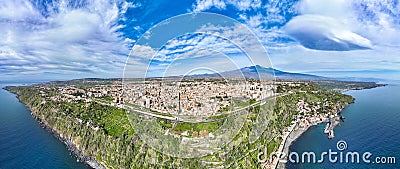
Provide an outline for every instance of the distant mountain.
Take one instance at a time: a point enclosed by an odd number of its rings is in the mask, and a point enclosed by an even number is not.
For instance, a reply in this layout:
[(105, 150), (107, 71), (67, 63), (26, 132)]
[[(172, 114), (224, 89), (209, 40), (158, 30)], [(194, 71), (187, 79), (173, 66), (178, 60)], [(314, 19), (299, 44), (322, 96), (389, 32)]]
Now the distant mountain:
[(222, 77), (227, 78), (240, 78), (244, 77), (247, 79), (259, 79), (259, 77), (265, 78), (270, 78), (274, 77), (274, 75), (277, 80), (286, 80), (307, 81), (316, 81), (329, 80), (333, 80), (333, 79), (325, 77), (307, 74), (286, 72), (271, 68), (267, 68), (257, 65), (255, 66), (245, 67), (240, 69), (218, 73), (210, 74), (192, 75), (185, 78), (218, 78)]

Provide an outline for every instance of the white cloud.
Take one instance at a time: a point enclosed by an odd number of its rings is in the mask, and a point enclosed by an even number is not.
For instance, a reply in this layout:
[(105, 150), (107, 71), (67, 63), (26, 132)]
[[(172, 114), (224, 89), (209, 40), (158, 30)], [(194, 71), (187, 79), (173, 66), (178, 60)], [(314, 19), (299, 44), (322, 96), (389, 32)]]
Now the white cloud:
[(348, 18), (353, 16), (352, 11), (351, 2), (347, 0), (328, 0), (324, 1), (318, 0), (301, 0), (298, 5), (298, 9), (301, 14), (305, 14), (320, 15), (332, 17), (339, 19), (343, 22), (347, 22), (342, 20), (344, 19), (348, 19)]
[(235, 46), (230, 41), (219, 36), (205, 33), (196, 33), (194, 34), (184, 35), (171, 40), (166, 43), (165, 46), (160, 49), (157, 54), (153, 59), (162, 62), (171, 62), (175, 60), (184, 59), (191, 59), (199, 57), (208, 56), (214, 55), (220, 53), (227, 55), (232, 54), (238, 54), (242, 53), (239, 48)]
[(261, 0), (243, 0), (239, 1), (235, 0), (228, 0), (228, 4), (230, 4), (236, 7), (238, 10), (243, 11), (249, 10), (252, 9), (257, 9), (261, 7)]
[[(363, 0), (356, 0), (352, 1), (342, 0), (332, 0), (328, 1), (312, 0), (302, 0), (298, 5), (298, 9), (301, 14), (306, 15), (308, 14), (317, 15), (333, 18), (342, 23), (341, 28), (362, 36), (370, 40), (375, 45), (400, 46), (400, 41), (397, 37), (400, 31), (400, 6), (390, 0), (371, 0), (367, 1)], [(322, 23), (327, 22), (321, 18), (320, 22)]]
[[(399, 65), (397, 49), (400, 45), (400, 3), (395, 3), (391, 0), (331, 0), (327, 1), (315, 0), (301, 0), (294, 9), (291, 1), (272, 1), (266, 2), (247, 0), (243, 1), (223, 0), (198, 0), (192, 5), (192, 10), (198, 12), (213, 8), (224, 10), (233, 8), (238, 10), (229, 13), (237, 15), (239, 20), (247, 25), (254, 32), (271, 54), (271, 59), (277, 67), (285, 70), (294, 71), (332, 70), (345, 68), (351, 70), (378, 69), (398, 69)], [(102, 0), (80, 1), (70, 1), (64, 0), (44, 4), (48, 10), (44, 11), (29, 1), (18, 0), (10, 1), (0, 1), (0, 67), (0, 78), (11, 78), (20, 73), (34, 77), (41, 77), (48, 72), (55, 76), (68, 74), (73, 78), (88, 76), (108, 77), (113, 76), (120, 76), (131, 44), (136, 41), (125, 37), (118, 31), (125, 25), (119, 25), (119, 21), (126, 21), (123, 15), (129, 8), (138, 8), (142, 4), (126, 2)], [(177, 58), (180, 52), (186, 54), (180, 58), (198, 56), (217, 55), (219, 49), (224, 49), (225, 53), (233, 53), (238, 50), (231, 44), (214, 37), (172, 40), (159, 54), (175, 53)], [(338, 46), (364, 46), (372, 49), (341, 52), (331, 51), (311, 50), (303, 47), (288, 37), (287, 33), (282, 30), (281, 26), (290, 20), (293, 14), (300, 15), (289, 22), (285, 27), (290, 34), (298, 33), (303, 31), (304, 35), (312, 35), (320, 40), (326, 39)], [(241, 29), (227, 28), (215, 35), (232, 39), (240, 45), (250, 47), (259, 42), (247, 38), (251, 34), (247, 34)], [(147, 46), (139, 46), (140, 49), (136, 56), (130, 58), (130, 64), (144, 67), (148, 64), (141, 57), (154, 50)], [(221, 28), (208, 27), (198, 31), (213, 31)], [(202, 64), (222, 64), (216, 61), (212, 63), (202, 62)], [(132, 31), (143, 29), (137, 25)], [(301, 43), (305, 38), (298, 37)], [(75, 7), (70, 4), (80, 4)], [(168, 62), (168, 57), (163, 59)]]
[(358, 16), (357, 20), (352, 23), (356, 30), (363, 33), (363, 34), (377, 43), (377, 44), (389, 46), (398, 47), (400, 46), (400, 39), (397, 38), (400, 32), (400, 5), (391, 0), (378, 0), (364, 1), (358, 0), (353, 2), (354, 10), (355, 15)]
[[(341, 51), (333, 51), (311, 50), (299, 45), (296, 46), (290, 46), (279, 49), (268, 49), (271, 54), (271, 58), (274, 62), (274, 64), (277, 68), (293, 72), (305, 72), (328, 71), (352, 71), (375, 70), (399, 70), (400, 62), (400, 57), (396, 54), (400, 53), (400, 49), (395, 49), (384, 47), (377, 47), (372, 50), (356, 50), (343, 52)], [(400, 78), (399, 74), (397, 78)]]
[(15, 21), (20, 21), (36, 19), (43, 19), (41, 15), (33, 6), (29, 1), (18, 0), (14, 0), (12, 1), (4, 1), (0, 2), (0, 19), (2, 20)]
[[(366, 70), (399, 70), (400, 64), (398, 54), (399, 53), (400, 39), (398, 35), (400, 34), (400, 4), (390, 0), (355, 0), (351, 1), (343, 0), (330, 0), (326, 1), (316, 0), (301, 0), (293, 6), (293, 1), (271, 1), (263, 3), (261, 7), (257, 7), (253, 8), (248, 6), (241, 8), (237, 4), (233, 4), (228, 1), (224, 1), (225, 6), (233, 5), (237, 10), (238, 19), (248, 26), (258, 37), (269, 52), (273, 63), (279, 69), (298, 72), (328, 71), (331, 70), (335, 71), (343, 69), (359, 71)], [(297, 42), (288, 36), (289, 33), (299, 41)], [(211, 9), (212, 5), (209, 5), (201, 10)], [(229, 34), (227, 30), (225, 36), (234, 35), (234, 31)], [(245, 10), (251, 10), (255, 13), (246, 13)], [(194, 7), (202, 4), (198, 0)], [(369, 50), (352, 50), (361, 48)], [(334, 51), (332, 50), (351, 50), (349, 51)], [(298, 43), (299, 42), (308, 47), (306, 48)], [(292, 19), (291, 15), (298, 16)], [(282, 29), (282, 24), (287, 25)], [(243, 43), (248, 43), (242, 38)]]
[(244, 0), (240, 1), (234, 0), (196, 0), (196, 2), (193, 6), (193, 11), (195, 12), (199, 12), (207, 10), (213, 7), (219, 9), (224, 9), (227, 7), (226, 6), (230, 5), (234, 7), (238, 10), (241, 11), (245, 11), (255, 9), (257, 9), (261, 7), (261, 0)]
[(195, 12), (199, 12), (212, 8), (210, 7), (215, 7), (219, 9), (225, 9), (226, 5), (224, 1), (220, 0), (196, 0), (196, 5), (193, 5), (193, 11)]
[(292, 36), (296, 39), (304, 46), (311, 49), (324, 50), (336, 50), (341, 51), (361, 49), (370, 49), (372, 46), (371, 42), (367, 39), (357, 34), (346, 29), (345, 26), (335, 19), (330, 17), (317, 15), (302, 15), (294, 18), (285, 25), (284, 29), (288, 34)]
[(123, 25), (118, 25), (118, 20), (121, 19), (121, 15), (127, 7), (119, 9), (116, 2), (111, 2), (106, 0), (98, 1), (89, 1), (83, 6), (71, 6), (68, 1), (53, 2), (45, 5), (49, 9), (46, 11), (43, 7), (39, 8), (28, 1), (16, 0), (18, 1), (0, 1), (0, 38), (5, 40), (0, 42), (0, 69), (4, 70), (1, 76), (3, 78), (14, 77), (19, 74), (30, 75), (31, 78), (39, 78), (43, 77), (43, 73), (60, 74), (65, 74), (68, 72), (76, 72), (72, 74), (84, 74), (85, 76), (100, 77), (121, 76), (124, 62), (129, 52), (129, 39), (124, 39), (118, 31)]
[[(145, 72), (145, 68), (149, 70), (149, 76), (161, 76), (166, 70), (169, 76), (172, 71), (174, 76), (189, 73), (184, 71), (192, 70), (195, 67), (208, 67), (220, 71), (224, 70), (227, 71), (257, 64), (269, 67), (271, 66), (264, 50), (254, 34), (241, 24), (235, 24), (230, 26), (226, 26), (204, 25), (195, 31), (197, 33), (183, 35), (170, 40), (159, 50), (143, 45), (136, 45), (128, 61), (128, 66), (125, 71), (127, 76), (132, 77), (136, 74)], [(242, 50), (242, 49), (249, 53), (250, 59)], [(150, 67), (145, 66), (147, 62), (151, 62)], [(155, 58), (150, 58), (155, 54)], [(142, 56), (142, 60), (138, 59)], [(131, 58), (134, 63), (131, 63)]]

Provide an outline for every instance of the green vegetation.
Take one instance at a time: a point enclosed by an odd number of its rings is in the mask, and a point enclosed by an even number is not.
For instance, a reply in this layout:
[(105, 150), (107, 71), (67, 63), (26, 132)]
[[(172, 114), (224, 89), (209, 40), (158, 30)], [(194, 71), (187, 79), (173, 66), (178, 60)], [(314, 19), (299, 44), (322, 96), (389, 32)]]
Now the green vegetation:
[(204, 130), (210, 131), (214, 131), (218, 129), (222, 123), (223, 122), (217, 122), (199, 123), (187, 123), (179, 122), (181, 123), (177, 123), (173, 129), (173, 130), (178, 132), (189, 131), (196, 131), (198, 132)]
[(115, 99), (110, 96), (106, 95), (102, 97), (99, 99), (109, 102), (113, 102), (114, 100)]
[(378, 84), (374, 82), (361, 82), (343, 81), (320, 81), (315, 83), (319, 84), (318, 85), (325, 89), (330, 90), (339, 90), (337, 91), (346, 90), (356, 90), (373, 88), (377, 87), (384, 86), (384, 84)]
[[(242, 127), (232, 142), (225, 145), (221, 151), (204, 157), (194, 159), (188, 158), (174, 158), (161, 153), (145, 145), (132, 128), (124, 110), (109, 106), (102, 105), (94, 102), (87, 103), (83, 102), (70, 103), (65, 101), (51, 101), (40, 94), (39, 86), (12, 87), (6, 88), (19, 96), (20, 100), (28, 106), (37, 117), (41, 119), (48, 125), (76, 144), (78, 148), (88, 155), (94, 157), (109, 168), (209, 168), (221, 166), (225, 168), (261, 168), (257, 158), (258, 153), (267, 149), (269, 153), (277, 149), (282, 139), (281, 136), (283, 128), (289, 125), (298, 114), (296, 110), (296, 105), (299, 100), (303, 100), (312, 105), (318, 105), (322, 107), (318, 113), (335, 112), (346, 104), (353, 102), (353, 97), (336, 92), (325, 90), (313, 83), (302, 83), (297, 87), (279, 86), (278, 93), (291, 93), (277, 98), (275, 102), (269, 102), (263, 105), (259, 105), (249, 108), (249, 113)], [(169, 120), (161, 119), (154, 120), (164, 129), (171, 129), (171, 132), (178, 134), (188, 130), (190, 137), (198, 137), (203, 136), (218, 129), (226, 121), (220, 120), (228, 116), (225, 114), (209, 118), (216, 120), (208, 123), (176, 123)], [(265, 126), (265, 131), (254, 131), (255, 122), (261, 112), (269, 112), (264, 114), (268, 117), (262, 117), (270, 120)], [(252, 143), (249, 138), (252, 132), (259, 132), (260, 137)], [(234, 105), (249, 105), (255, 103), (253, 100), (249, 102), (238, 102)], [(50, 90), (46, 92), (51, 96), (57, 96), (57, 91)], [(78, 83), (84, 86), (85, 82)]]

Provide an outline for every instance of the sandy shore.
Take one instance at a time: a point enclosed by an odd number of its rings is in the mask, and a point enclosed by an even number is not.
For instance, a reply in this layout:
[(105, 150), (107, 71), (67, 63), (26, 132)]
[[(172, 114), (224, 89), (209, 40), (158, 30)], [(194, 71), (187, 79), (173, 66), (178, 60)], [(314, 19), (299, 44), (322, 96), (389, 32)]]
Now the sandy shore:
[[(309, 125), (311, 126), (303, 127), (299, 127), (295, 130), (292, 131), (287, 138), (283, 149), (283, 151), (287, 156), (289, 153), (289, 148), (292, 144), (295, 141), (313, 125)], [(282, 169), (286, 168), (284, 163), (279, 163), (277, 167), (277, 168)]]
[(297, 140), (300, 136), (308, 130), (311, 126), (309, 126), (304, 128), (300, 127), (297, 129), (291, 132), (289, 136), (288, 136), (284, 147), (283, 152), (287, 154), (289, 153), (289, 148), (293, 142)]
[[(288, 137), (287, 137), (283, 148), (283, 152), (286, 154), (286, 158), (287, 158), (290, 152), (289, 153), (289, 149), (293, 142), (297, 140), (301, 135), (307, 131), (310, 127), (315, 126), (321, 124), (326, 124), (326, 122), (319, 122), (321, 123), (311, 124), (306, 127), (296, 127), (293, 131), (289, 133)], [(348, 106), (348, 104), (346, 104), (336, 112), (336, 118), (340, 117), (338, 115), (342, 112), (344, 108)], [(277, 167), (277, 168), (282, 169), (286, 168), (284, 163), (279, 163)], [(332, 129), (333, 131), (334, 127), (338, 124), (334, 124), (333, 128)], [(337, 118), (336, 121), (338, 120)]]

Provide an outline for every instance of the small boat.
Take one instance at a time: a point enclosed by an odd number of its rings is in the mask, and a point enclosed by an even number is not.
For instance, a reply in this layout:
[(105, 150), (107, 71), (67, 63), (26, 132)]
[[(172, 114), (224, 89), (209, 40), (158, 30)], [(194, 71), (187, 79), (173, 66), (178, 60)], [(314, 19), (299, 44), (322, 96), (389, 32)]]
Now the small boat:
[(330, 133), (329, 132), (330, 123), (328, 122), (324, 130), (324, 133), (326, 134)]
[(341, 116), (340, 115), (340, 119), (343, 123), (345, 118), (346, 117)]
[(328, 140), (329, 139), (333, 139), (334, 137), (334, 131), (333, 130), (329, 130)]

